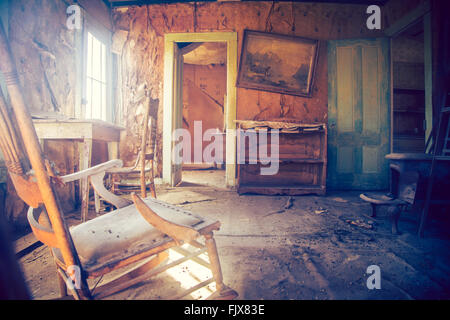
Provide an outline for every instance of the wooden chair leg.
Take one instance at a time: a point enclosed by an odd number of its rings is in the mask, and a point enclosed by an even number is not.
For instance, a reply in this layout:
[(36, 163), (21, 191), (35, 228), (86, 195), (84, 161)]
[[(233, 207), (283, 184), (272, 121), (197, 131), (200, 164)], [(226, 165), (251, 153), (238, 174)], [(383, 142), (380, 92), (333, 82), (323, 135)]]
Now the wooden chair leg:
[(371, 217), (375, 218), (376, 216), (376, 205), (373, 203), (371, 203), (372, 208), (372, 212)]
[(156, 198), (156, 190), (154, 180), (154, 173), (153, 160), (151, 160), (151, 164), (150, 177), (151, 181), (150, 182), (150, 186), (151, 196), (154, 198)]
[(398, 225), (398, 221), (402, 210), (402, 206), (392, 206), (388, 208), (388, 211), (389, 217), (391, 221), (391, 226), (392, 234), (399, 234)]
[(101, 208), (100, 198), (99, 194), (94, 190), (94, 199), (95, 207), (95, 211), (98, 215), (100, 212), (100, 206)]
[(212, 232), (205, 235), (205, 244), (207, 248), (208, 256), (210, 261), (212, 274), (214, 279), (216, 283), (216, 287), (217, 291), (207, 299), (211, 299), (230, 300), (235, 298), (238, 296), (237, 292), (226, 286), (223, 282), (223, 277), (216, 245)]

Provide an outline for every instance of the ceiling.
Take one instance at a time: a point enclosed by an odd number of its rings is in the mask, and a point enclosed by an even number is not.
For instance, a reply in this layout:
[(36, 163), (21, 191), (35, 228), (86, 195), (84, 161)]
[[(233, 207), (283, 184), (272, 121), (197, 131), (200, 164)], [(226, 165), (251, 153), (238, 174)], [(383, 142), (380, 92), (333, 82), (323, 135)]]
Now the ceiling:
[[(195, 1), (189, 0), (103, 0), (108, 3), (109, 3), (111, 7), (123, 7), (135, 5), (160, 4), (161, 3), (194, 2)], [(296, 2), (317, 2), (328, 3), (351, 4), (374, 5), (383, 5), (390, 0), (314, 0), (316, 1), (308, 0), (301, 1), (303, 0), (296, 0)], [(196, 2), (205, 2), (228, 1), (240, 1), (238, 0), (201, 0)], [(245, 1), (263, 1), (261, 0), (242, 0)], [(285, 1), (275, 1), (278, 2), (287, 2)]]
[(183, 55), (184, 63), (201, 65), (220, 64), (225, 64), (227, 60), (227, 47), (226, 42), (207, 42), (199, 45), (193, 50), (188, 52)]

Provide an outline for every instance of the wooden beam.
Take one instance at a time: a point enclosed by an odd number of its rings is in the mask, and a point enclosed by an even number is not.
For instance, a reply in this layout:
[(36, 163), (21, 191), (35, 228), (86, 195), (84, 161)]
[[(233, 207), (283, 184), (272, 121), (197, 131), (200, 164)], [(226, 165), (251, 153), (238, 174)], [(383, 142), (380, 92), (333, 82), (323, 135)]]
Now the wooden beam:
[(415, 23), (423, 16), (427, 13), (431, 11), (430, 1), (427, 0), (420, 4), (414, 9), (396, 21), (387, 28), (386, 28), (384, 32), (386, 36), (391, 37), (396, 36), (402, 32), (410, 26)]
[(181, 56), (182, 55), (184, 55), (190, 52), (195, 50), (195, 49), (199, 47), (204, 43), (202, 42), (194, 42), (180, 49)]

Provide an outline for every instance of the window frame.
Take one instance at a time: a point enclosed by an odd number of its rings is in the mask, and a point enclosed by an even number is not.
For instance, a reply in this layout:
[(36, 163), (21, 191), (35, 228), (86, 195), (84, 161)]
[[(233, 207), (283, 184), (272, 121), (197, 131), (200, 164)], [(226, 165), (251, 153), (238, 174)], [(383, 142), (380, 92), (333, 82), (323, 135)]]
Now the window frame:
[[(100, 120), (112, 123), (114, 123), (114, 109), (112, 95), (112, 54), (111, 50), (112, 38), (112, 33), (105, 27), (98, 23), (93, 18), (86, 17), (82, 32), (82, 61), (81, 65), (82, 69), (81, 75), (81, 83), (82, 87), (80, 112), (78, 113), (81, 119), (92, 120)], [(87, 82), (88, 74), (87, 76), (88, 48), (88, 35), (89, 33), (100, 42), (105, 45), (105, 49), (106, 85), (106, 97), (105, 116), (101, 111), (101, 119), (91, 118), (93, 117), (87, 117), (86, 111), (87, 105)]]

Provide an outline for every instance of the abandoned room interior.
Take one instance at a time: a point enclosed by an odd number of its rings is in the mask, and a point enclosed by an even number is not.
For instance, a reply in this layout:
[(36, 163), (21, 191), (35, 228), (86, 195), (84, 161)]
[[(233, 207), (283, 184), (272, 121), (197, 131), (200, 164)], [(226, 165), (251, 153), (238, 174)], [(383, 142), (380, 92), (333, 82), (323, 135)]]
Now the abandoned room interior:
[(175, 299), (274, 300), (419, 300), (450, 299), (450, 98), (450, 20), (447, 0), (248, 1), (230, 0), (194, 1), (98, 0), (1, 0), (0, 5), (0, 248), (0, 298), (47, 300), (60, 299), (169, 300)]

